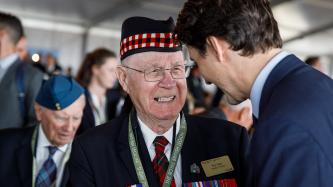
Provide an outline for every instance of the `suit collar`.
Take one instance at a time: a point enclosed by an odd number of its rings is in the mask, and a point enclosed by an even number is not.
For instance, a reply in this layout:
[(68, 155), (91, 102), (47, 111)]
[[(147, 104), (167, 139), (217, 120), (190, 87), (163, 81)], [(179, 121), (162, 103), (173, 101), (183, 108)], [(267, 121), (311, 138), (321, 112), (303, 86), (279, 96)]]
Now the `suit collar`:
[(84, 113), (85, 123), (81, 122), (81, 125), (86, 125), (81, 127), (80, 128), (84, 129), (82, 128), (86, 129), (95, 127), (95, 119), (94, 119), (92, 107), (90, 101), (90, 94), (87, 87), (86, 89), (85, 87), (85, 95), (86, 105), (84, 109)]
[[(195, 128), (195, 125), (188, 125), (187, 128), (187, 132), (182, 149), (181, 153), (182, 159), (182, 182), (183, 184), (188, 182), (199, 181), (200, 181), (205, 178), (205, 175), (202, 167), (201, 166), (201, 161), (205, 160), (207, 157), (204, 150), (206, 149), (203, 145), (204, 140), (200, 139), (201, 135), (197, 128)], [(190, 117), (186, 116), (187, 124), (195, 124), (195, 121)], [(197, 167), (197, 166), (200, 168), (200, 172), (198, 173), (191, 171), (191, 167)]]
[(265, 111), (265, 107), (269, 101), (270, 98), (272, 94), (274, 87), (283, 79), (295, 70), (305, 65), (304, 63), (295, 56), (293, 55), (289, 55), (281, 61), (271, 72), (268, 77), (263, 88), (262, 95), (261, 93), (261, 98), (259, 108), (259, 113), (261, 114)]
[(6, 71), (6, 72), (3, 76), (0, 81), (0, 90), (3, 89), (8, 89), (8, 85), (12, 84), (13, 80), (14, 78), (15, 80), (15, 77), (16, 71), (20, 63), (23, 63), (18, 57), (15, 62), (9, 66), (7, 70)]
[[(131, 119), (132, 119), (133, 131), (135, 135), (136, 141), (138, 145), (139, 150), (139, 154), (141, 159), (142, 164), (144, 168), (147, 179), (150, 186), (155, 187), (159, 186), (158, 181), (153, 171), (153, 169), (148, 150), (145, 144), (141, 130), (136, 117), (136, 113), (133, 113)], [(131, 154), (129, 147), (128, 136), (128, 122), (129, 118), (125, 117), (122, 123), (120, 132), (118, 138), (118, 148), (120, 156), (130, 175), (132, 179), (138, 183), (140, 183), (139, 182), (135, 169)]]
[(275, 67), (287, 56), (290, 54), (282, 50), (282, 52), (280, 52), (271, 59), (260, 72), (256, 78), (251, 89), (250, 99), (252, 103), (253, 112), (254, 116), (258, 118), (260, 113), (259, 112), (259, 106), (263, 88), (266, 81), (269, 75), (274, 68)]
[(134, 168), (134, 164), (132, 159), (131, 154), (129, 147), (128, 136), (128, 122), (129, 118), (127, 115), (122, 122), (120, 132), (117, 140), (118, 144), (118, 149), (120, 157), (127, 169), (130, 175), (133, 180), (138, 181), (138, 179)]
[(16, 62), (18, 58), (19, 58), (17, 54), (15, 53), (16, 54), (12, 54), (8, 56), (3, 59), (0, 60), (0, 68), (5, 69), (5, 70), (9, 68), (10, 66)]

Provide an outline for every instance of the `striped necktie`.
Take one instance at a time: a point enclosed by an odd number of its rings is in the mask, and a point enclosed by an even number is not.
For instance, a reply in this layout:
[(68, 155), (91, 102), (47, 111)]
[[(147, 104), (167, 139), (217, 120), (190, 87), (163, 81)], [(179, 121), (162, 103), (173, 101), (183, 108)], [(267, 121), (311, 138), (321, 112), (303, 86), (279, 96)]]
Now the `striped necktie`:
[(36, 183), (35, 187), (49, 187), (54, 183), (56, 179), (57, 171), (56, 165), (52, 158), (56, 151), (57, 151), (57, 147), (51, 146), (48, 147), (49, 152), (49, 156), (47, 160), (45, 161), (36, 178)]
[[(165, 148), (165, 146), (169, 143), (167, 139), (163, 136), (157, 136), (154, 141), (153, 143), (155, 147), (155, 152), (156, 154), (153, 160), (153, 165), (155, 174), (158, 176), (160, 185), (161, 186), (163, 185), (164, 179), (166, 175), (166, 172), (168, 168), (169, 163), (167, 158), (164, 152)], [(174, 177), (172, 180), (171, 187), (176, 187)]]

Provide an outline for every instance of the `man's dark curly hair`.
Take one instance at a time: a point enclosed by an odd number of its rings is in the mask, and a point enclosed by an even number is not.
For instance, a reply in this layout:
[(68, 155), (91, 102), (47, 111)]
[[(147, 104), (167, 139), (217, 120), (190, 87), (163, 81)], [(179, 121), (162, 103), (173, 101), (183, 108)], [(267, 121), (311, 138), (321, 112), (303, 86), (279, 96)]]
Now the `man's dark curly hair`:
[(235, 51), (240, 51), (242, 56), (250, 56), (255, 54), (258, 52), (264, 52), (272, 48), (282, 48), (282, 40), (280, 36), (276, 20), (274, 19), (270, 5), (269, 0), (188, 0), (185, 4), (178, 17), (175, 32), (180, 42), (187, 44), (199, 50), (200, 54), (202, 55), (206, 54), (206, 41), (207, 37), (212, 36), (218, 37), (223, 39), (229, 43), (231, 49)]

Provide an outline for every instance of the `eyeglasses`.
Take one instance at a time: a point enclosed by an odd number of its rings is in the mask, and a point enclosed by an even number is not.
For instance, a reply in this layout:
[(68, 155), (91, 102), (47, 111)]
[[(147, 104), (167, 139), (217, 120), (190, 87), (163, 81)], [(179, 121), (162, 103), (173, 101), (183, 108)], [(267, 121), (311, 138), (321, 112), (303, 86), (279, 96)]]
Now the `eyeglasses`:
[(155, 68), (151, 68), (144, 70), (140, 70), (123, 65), (123, 67), (139, 72), (144, 74), (144, 77), (147, 82), (157, 82), (163, 79), (165, 75), (165, 70), (170, 70), (171, 75), (173, 79), (184, 79), (188, 77), (189, 76), (192, 65), (178, 65), (174, 66), (171, 68), (165, 68), (159, 67)]

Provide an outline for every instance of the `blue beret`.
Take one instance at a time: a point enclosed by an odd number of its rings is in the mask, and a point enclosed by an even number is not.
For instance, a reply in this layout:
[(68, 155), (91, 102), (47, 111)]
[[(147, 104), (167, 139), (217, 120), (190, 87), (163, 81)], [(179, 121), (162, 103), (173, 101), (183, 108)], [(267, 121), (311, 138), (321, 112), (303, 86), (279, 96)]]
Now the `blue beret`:
[(49, 79), (43, 82), (43, 83), (36, 98), (36, 102), (42, 106), (52, 110), (61, 110), (72, 104), (74, 102), (84, 93), (84, 89), (74, 80), (72, 78), (61, 75), (54, 75)]

